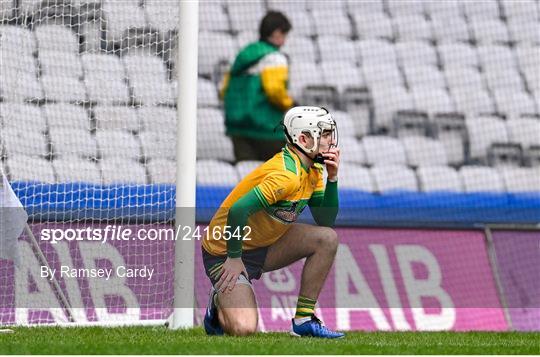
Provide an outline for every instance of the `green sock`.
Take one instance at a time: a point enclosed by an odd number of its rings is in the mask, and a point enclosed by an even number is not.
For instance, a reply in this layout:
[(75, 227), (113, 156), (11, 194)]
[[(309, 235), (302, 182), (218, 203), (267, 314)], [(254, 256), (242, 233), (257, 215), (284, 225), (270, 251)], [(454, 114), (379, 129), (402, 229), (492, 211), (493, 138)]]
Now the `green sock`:
[(295, 315), (294, 319), (299, 319), (309, 317), (310, 317), (315, 314), (314, 313), (316, 301), (312, 299), (301, 296), (299, 296)]

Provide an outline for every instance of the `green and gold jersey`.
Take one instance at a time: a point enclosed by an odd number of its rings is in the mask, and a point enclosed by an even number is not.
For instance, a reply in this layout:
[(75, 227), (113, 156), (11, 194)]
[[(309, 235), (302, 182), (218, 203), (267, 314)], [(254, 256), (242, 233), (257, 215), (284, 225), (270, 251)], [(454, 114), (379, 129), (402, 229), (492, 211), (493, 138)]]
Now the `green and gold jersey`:
[(305, 167), (295, 152), (286, 147), (282, 151), (247, 175), (233, 190), (224, 201), (209, 224), (207, 239), (203, 240), (203, 246), (206, 251), (214, 255), (227, 255), (227, 241), (217, 233), (212, 236), (212, 232), (222, 232), (228, 221), (229, 210), (237, 201), (249, 192), (253, 192), (263, 209), (248, 216), (246, 224), (250, 229), (243, 240), (242, 249), (247, 250), (268, 246), (277, 241), (297, 219), (308, 203), (312, 205), (313, 201), (322, 202), (325, 188), (323, 181), (323, 165), (315, 164), (311, 167)]

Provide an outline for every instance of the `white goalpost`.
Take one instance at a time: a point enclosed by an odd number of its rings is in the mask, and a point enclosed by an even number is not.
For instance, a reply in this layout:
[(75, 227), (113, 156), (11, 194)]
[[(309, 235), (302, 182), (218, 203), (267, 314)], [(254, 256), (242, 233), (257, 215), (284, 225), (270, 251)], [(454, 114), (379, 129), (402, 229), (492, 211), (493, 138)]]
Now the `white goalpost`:
[[(177, 231), (181, 231), (183, 227), (190, 227), (192, 233), (195, 226), (196, 159), (197, 111), (197, 76), (198, 54), (198, 1), (181, 1), (178, 30), (180, 34), (179, 38), (177, 67), (178, 87), (177, 153), (176, 190), (176, 219), (175, 224)], [(195, 292), (194, 287), (194, 240), (177, 240), (175, 246), (175, 268), (173, 318), (169, 328), (175, 329), (193, 326), (194, 312), (193, 313)]]

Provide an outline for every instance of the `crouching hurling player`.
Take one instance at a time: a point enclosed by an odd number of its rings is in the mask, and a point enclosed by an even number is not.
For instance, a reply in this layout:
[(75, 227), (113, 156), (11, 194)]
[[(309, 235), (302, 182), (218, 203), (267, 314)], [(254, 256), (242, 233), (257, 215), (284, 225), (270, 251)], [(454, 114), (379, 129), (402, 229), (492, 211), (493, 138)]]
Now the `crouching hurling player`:
[[(282, 151), (247, 175), (230, 193), (212, 219), (202, 246), (203, 259), (206, 272), (213, 285), (204, 321), (207, 334), (227, 334), (239, 336), (253, 334), (257, 329), (258, 317), (256, 300), (251, 284), (251, 279), (259, 279), (262, 273), (286, 267), (306, 257), (302, 273), (300, 291), (295, 315), (292, 321), (291, 334), (295, 336), (310, 336), (324, 338), (343, 338), (343, 333), (331, 331), (314, 315), (315, 305), (335, 257), (338, 246), (338, 236), (332, 228), (338, 211), (337, 181), (340, 153), (337, 147), (337, 130), (335, 121), (325, 108), (301, 106), (290, 109), (285, 115), (283, 123), (287, 143)], [(307, 204), (310, 208), (317, 226), (294, 223)], [(324, 165), (327, 171), (327, 181), (323, 179)]]

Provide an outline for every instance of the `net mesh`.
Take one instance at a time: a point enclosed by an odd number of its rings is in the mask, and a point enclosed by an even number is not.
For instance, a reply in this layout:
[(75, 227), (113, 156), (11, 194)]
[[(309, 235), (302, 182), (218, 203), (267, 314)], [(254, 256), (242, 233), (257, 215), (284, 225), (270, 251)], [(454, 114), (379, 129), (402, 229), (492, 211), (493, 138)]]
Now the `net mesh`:
[[(199, 2), (198, 126), (197, 145), (198, 220), (206, 223), (232, 186), (262, 162), (255, 159), (237, 162), (231, 138), (226, 135), (223, 104), (218, 95), (238, 51), (258, 39), (259, 22), (268, 10), (279, 10), (288, 17), (293, 27), (281, 51), (287, 55), (290, 95), (297, 104), (329, 107), (338, 124), (343, 162), (340, 169), (340, 187), (345, 193), (340, 224), (399, 225), (410, 221), (409, 209), (415, 208), (414, 224), (463, 221), (469, 224), (487, 219), (486, 212), (460, 211), (467, 204), (485, 205), (498, 204), (501, 195), (540, 190), (540, 50), (538, 1), (387, 1), (379, 0), (299, 1), (208, 1)], [(154, 268), (153, 278), (125, 276), (107, 280), (89, 278), (59, 279), (59, 289), (44, 280), (31, 238), (25, 234), (22, 239), (23, 268), (17, 269), (8, 261), (0, 262), (0, 323), (85, 322), (120, 322), (161, 321), (169, 316), (173, 298), (174, 242), (135, 239), (142, 229), (171, 227), (173, 221), (176, 141), (177, 88), (176, 68), (183, 55), (177, 52), (179, 3), (173, 0), (0, 0), (0, 164), (29, 213), (31, 226), (51, 268), (60, 270), (63, 265), (81, 268), (114, 269), (118, 266)], [(43, 240), (44, 229), (97, 229), (104, 233), (109, 226), (109, 242), (65, 241), (54, 244)], [(497, 197), (479, 196), (451, 207), (447, 196), (435, 196), (436, 208), (457, 208), (453, 216), (432, 214), (434, 205), (413, 194), (422, 193), (496, 193)], [(506, 217), (506, 223), (529, 219), (535, 212), (523, 210)], [(383, 193), (389, 199), (374, 207), (365, 196)], [(112, 235), (130, 228), (132, 240), (111, 240)], [(64, 295), (77, 314), (71, 317), (58, 295)], [(389, 213), (388, 204), (399, 210)], [(196, 289), (207, 289), (201, 282)]]

